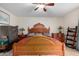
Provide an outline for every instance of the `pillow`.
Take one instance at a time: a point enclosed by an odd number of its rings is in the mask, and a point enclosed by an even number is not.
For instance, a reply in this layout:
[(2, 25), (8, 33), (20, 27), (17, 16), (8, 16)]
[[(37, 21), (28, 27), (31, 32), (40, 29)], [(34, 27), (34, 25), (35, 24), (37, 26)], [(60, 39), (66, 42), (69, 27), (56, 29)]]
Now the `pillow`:
[(48, 33), (42, 33), (44, 34), (40, 33), (29, 33), (28, 36), (44, 36), (42, 35), (46, 36), (50, 36), (50, 34)]
[(50, 34), (48, 33), (44, 33), (45, 36), (50, 36)]
[(0, 38), (6, 38), (8, 37), (4, 35), (0, 35)]
[(43, 34), (41, 33), (35, 33), (35, 36), (43, 36)]
[(35, 36), (35, 33), (29, 33), (28, 36)]

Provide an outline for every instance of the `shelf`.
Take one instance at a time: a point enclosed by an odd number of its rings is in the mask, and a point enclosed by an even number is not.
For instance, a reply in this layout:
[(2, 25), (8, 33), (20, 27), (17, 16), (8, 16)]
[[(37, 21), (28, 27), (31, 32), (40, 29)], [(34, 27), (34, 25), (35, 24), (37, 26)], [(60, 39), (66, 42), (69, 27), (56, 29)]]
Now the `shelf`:
[(77, 41), (72, 39), (67, 38), (67, 40), (69, 40), (75, 42)]

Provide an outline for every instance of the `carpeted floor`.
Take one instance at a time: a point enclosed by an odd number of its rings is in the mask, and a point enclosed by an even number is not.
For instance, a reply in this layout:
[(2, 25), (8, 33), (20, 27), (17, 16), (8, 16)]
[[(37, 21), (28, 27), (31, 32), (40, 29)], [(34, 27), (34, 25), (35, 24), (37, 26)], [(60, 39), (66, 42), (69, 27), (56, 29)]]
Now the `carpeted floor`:
[(77, 51), (77, 50), (66, 47), (65, 52), (65, 56), (79, 56), (79, 51)]
[[(79, 51), (77, 51), (74, 49), (73, 49), (66, 47), (65, 50), (65, 56), (79, 56)], [(2, 53), (0, 53), (0, 56), (12, 56), (12, 49), (11, 51)]]

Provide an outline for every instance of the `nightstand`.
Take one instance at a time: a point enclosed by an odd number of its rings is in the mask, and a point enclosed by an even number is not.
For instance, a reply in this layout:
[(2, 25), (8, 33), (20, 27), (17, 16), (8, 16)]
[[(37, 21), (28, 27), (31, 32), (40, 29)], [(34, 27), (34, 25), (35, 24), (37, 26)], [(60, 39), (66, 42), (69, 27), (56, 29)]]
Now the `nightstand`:
[(65, 40), (64, 33), (52, 33), (52, 38), (54, 38), (62, 42), (66, 41)]
[(27, 37), (27, 35), (18, 35), (18, 39), (22, 39)]

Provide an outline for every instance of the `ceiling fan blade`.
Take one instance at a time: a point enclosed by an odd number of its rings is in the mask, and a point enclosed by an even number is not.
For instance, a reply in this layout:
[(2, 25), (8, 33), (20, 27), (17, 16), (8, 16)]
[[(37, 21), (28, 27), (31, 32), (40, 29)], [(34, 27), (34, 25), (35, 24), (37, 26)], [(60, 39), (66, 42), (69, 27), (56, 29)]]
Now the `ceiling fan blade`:
[(39, 7), (36, 7), (34, 10), (36, 11)]
[(46, 8), (44, 8), (42, 9), (46, 12), (47, 11)]
[(49, 3), (47, 4), (45, 5), (47, 6), (54, 6), (54, 3)]

